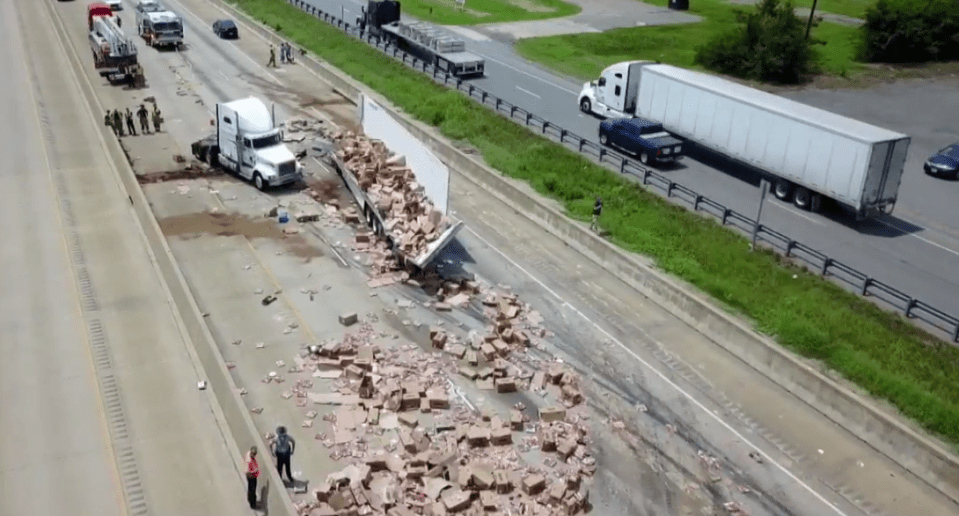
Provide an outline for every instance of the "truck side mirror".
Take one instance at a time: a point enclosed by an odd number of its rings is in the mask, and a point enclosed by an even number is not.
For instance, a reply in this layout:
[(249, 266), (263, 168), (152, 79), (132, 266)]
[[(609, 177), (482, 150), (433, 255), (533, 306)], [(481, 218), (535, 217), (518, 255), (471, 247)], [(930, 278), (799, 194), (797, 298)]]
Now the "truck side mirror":
[(598, 81), (598, 85), (601, 86), (601, 87), (606, 85), (606, 79), (605, 77), (601, 77)]

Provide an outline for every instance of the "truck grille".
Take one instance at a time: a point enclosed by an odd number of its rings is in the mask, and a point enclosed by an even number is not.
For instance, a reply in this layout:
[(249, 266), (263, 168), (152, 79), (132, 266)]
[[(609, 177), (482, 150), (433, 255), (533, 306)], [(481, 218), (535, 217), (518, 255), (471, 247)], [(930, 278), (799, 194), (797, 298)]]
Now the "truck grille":
[(295, 174), (296, 170), (296, 165), (295, 161), (291, 161), (279, 165), (279, 173), (280, 177)]

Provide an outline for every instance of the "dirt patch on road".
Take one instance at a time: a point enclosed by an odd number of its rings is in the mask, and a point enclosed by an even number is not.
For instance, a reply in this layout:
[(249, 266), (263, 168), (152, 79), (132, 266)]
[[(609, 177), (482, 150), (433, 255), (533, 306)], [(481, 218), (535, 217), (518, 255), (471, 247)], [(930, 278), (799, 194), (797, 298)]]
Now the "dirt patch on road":
[(140, 185), (152, 184), (173, 181), (198, 179), (222, 176), (223, 172), (219, 168), (203, 167), (189, 167), (178, 170), (155, 172), (142, 174), (137, 174), (137, 180)]
[(262, 218), (255, 219), (239, 214), (213, 213), (206, 212), (169, 217), (158, 220), (162, 233), (168, 237), (178, 237), (185, 240), (197, 239), (203, 235), (224, 236), (241, 236), (251, 239), (269, 239), (280, 242), (294, 255), (307, 261), (324, 256), (322, 251), (310, 243), (300, 233), (288, 234), (283, 230), (291, 228), (303, 229), (293, 222), (283, 227), (272, 219)]

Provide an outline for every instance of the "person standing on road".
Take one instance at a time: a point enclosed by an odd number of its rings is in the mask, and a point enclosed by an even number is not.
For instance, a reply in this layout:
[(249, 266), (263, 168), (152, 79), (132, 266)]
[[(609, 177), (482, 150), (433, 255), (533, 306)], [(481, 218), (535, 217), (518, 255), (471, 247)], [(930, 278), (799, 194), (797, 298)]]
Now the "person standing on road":
[(590, 227), (591, 231), (598, 232), (599, 230), (599, 219), (601, 215), (603, 207), (602, 201), (600, 197), (597, 197), (593, 208), (592, 217), (592, 221)]
[(127, 130), (132, 137), (137, 135), (135, 126), (133, 118), (133, 114), (129, 108), (126, 108), (125, 117), (126, 124)]
[(270, 47), (270, 57), (267, 66), (276, 68), (277, 67), (276, 60), (276, 51), (275, 46), (271, 44)]
[(113, 122), (112, 113), (110, 110), (106, 110), (105, 116), (104, 118), (104, 122), (107, 127), (111, 128), (115, 135), (120, 136)]
[(280, 45), (280, 60), (281, 64), (286, 63), (288, 59), (287, 58), (288, 54), (287, 49), (287, 45), (284, 41)]
[(291, 457), (295, 450), (296, 441), (287, 433), (287, 429), (283, 426), (277, 427), (277, 436), (273, 443), (273, 453), (276, 458), (278, 471), (281, 478), (285, 467), (288, 479), (291, 483), (295, 482), (292, 476), (291, 469)]
[(247, 467), (246, 475), (247, 479), (247, 496), (249, 505), (251, 509), (257, 509), (257, 481), (259, 474), (259, 466), (256, 458), (257, 454), (257, 449), (254, 445), (250, 449), (246, 457)]
[(120, 113), (118, 109), (114, 109), (112, 116), (114, 128), (116, 132), (118, 137), (124, 136), (124, 131), (122, 118)]
[(155, 132), (160, 133), (160, 126), (162, 119), (160, 111), (155, 103), (153, 109), (152, 115), (152, 119), (154, 127)]
[(143, 134), (148, 134), (149, 132), (148, 112), (145, 107), (144, 104), (140, 104), (137, 114)]

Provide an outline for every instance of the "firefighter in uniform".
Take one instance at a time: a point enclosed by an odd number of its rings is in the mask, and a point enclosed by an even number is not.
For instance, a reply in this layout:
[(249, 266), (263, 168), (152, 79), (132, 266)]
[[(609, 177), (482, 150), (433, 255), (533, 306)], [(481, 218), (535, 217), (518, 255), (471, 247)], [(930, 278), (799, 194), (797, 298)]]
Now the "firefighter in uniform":
[(114, 109), (112, 116), (114, 128), (116, 132), (118, 137), (124, 136), (123, 121), (120, 113), (118, 109)]
[(270, 57), (267, 66), (272, 67), (277, 67), (276, 60), (276, 51), (275, 47), (271, 44), (270, 49)]
[(144, 105), (145, 104), (141, 104), (137, 112), (138, 117), (140, 122), (141, 129), (144, 134), (148, 134), (149, 130), (148, 113)]
[(152, 119), (154, 127), (155, 132), (160, 132), (160, 126), (162, 118), (161, 117), (161, 113), (156, 104), (154, 104), (153, 109), (152, 115)]
[(135, 136), (137, 135), (135, 126), (133, 118), (133, 114), (129, 108), (126, 108), (125, 117), (126, 124), (127, 130), (131, 136)]

